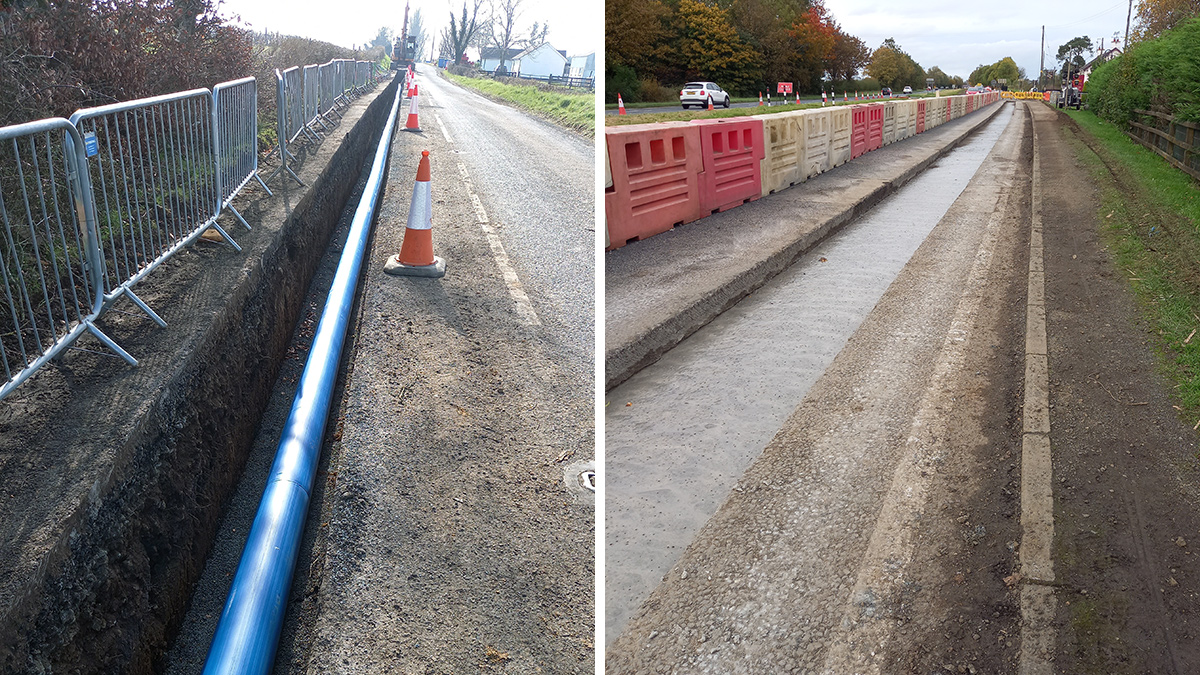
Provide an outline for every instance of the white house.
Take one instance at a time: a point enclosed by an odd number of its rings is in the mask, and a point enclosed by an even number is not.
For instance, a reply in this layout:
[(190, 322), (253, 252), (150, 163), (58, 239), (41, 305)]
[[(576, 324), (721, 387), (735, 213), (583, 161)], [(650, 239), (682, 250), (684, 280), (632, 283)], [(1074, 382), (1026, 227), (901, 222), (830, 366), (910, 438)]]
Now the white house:
[(1121, 49), (1113, 47), (1098, 54), (1093, 60), (1088, 63), (1079, 71), (1083, 78), (1083, 81), (1086, 83), (1094, 69), (1100, 65), (1122, 54)]
[(595, 75), (595, 53), (594, 52), (584, 55), (570, 56), (569, 76), (575, 78), (593, 78)]
[[(495, 71), (500, 64), (501, 49), (495, 48), (488, 48), (481, 51), (479, 63), (479, 68), (484, 71), (489, 72)], [(510, 73), (516, 70), (514, 59), (517, 55), (523, 53), (521, 49), (516, 48), (512, 48), (508, 50), (504, 63), (505, 69)]]
[(514, 64), (513, 70), (523, 77), (529, 77), (544, 78), (548, 76), (562, 77), (567, 69), (567, 59), (565, 51), (557, 51), (548, 43), (542, 44), (525, 50), (513, 58)]

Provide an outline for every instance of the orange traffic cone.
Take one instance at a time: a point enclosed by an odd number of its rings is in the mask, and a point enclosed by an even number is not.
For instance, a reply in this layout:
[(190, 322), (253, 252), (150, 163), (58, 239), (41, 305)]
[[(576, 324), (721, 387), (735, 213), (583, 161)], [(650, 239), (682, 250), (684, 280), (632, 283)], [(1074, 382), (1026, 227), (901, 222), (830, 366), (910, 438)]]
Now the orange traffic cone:
[(798, 92), (796, 92), (795, 97), (795, 101), (796, 105), (800, 105), (800, 98)]
[(845, 89), (844, 92), (844, 102), (848, 102), (848, 93)]
[(627, 115), (627, 113), (620, 93), (618, 93), (618, 115)]
[(822, 94), (822, 106), (824, 107), (827, 103), (827, 95), (825, 91), (823, 89)]
[(419, 126), (418, 113), (417, 96), (413, 94), (410, 98), (410, 109), (404, 130), (412, 132), (422, 132)]
[(384, 271), (391, 275), (414, 276), (439, 278), (444, 276), (446, 267), (445, 261), (433, 255), (432, 234), (432, 204), (431, 197), (429, 151), (422, 151), (422, 157), (420, 161), (414, 185), (406, 229), (400, 252), (385, 263)]
[(759, 107), (761, 107), (764, 105), (762, 93), (760, 91), (759, 96)]
[(713, 100), (711, 96), (709, 96), (708, 101), (708, 105), (707, 109), (710, 111), (714, 110)]

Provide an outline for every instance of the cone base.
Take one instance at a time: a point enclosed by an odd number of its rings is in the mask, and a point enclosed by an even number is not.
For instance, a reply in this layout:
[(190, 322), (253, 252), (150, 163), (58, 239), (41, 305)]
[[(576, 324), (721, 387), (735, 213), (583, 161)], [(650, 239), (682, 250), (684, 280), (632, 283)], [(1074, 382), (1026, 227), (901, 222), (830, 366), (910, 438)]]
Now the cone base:
[(385, 273), (395, 276), (411, 276), (433, 278), (440, 278), (445, 275), (446, 265), (445, 260), (439, 257), (434, 256), (434, 263), (430, 265), (417, 266), (409, 265), (399, 262), (397, 254), (388, 258), (384, 268)]
[(422, 129), (418, 127), (405, 127), (402, 131), (412, 132), (417, 133), (421, 133)]

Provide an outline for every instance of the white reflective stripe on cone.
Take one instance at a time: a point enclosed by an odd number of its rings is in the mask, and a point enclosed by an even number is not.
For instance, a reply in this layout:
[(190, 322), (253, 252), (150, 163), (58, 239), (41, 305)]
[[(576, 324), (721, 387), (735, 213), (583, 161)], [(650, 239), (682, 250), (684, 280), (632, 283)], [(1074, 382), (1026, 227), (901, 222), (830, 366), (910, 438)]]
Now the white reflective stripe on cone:
[(431, 230), (431, 225), (432, 208), (430, 182), (426, 181), (415, 181), (410, 210), (407, 225), (407, 229), (420, 230)]

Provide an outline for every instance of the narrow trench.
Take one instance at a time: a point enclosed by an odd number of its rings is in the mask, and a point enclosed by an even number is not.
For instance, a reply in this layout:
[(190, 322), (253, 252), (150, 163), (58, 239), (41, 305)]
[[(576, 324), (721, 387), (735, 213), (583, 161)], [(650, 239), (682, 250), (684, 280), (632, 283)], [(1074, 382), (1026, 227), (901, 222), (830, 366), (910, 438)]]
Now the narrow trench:
[[(200, 579), (192, 593), (185, 616), (164, 660), (166, 675), (191, 675), (202, 671), (207, 652), (261, 497), (314, 335), (333, 278), (375, 155), (368, 152), (353, 191), (345, 205), (309, 286), (268, 403), (261, 420), (242, 475), (224, 513), (219, 530)], [(334, 395), (335, 404), (326, 427), (318, 469), (293, 580), (273, 672), (282, 675), (306, 671), (317, 604), (316, 599), (325, 544), (320, 515), (324, 512), (327, 488), (337, 479), (327, 471), (332, 459), (335, 467), (341, 433), (340, 421), (344, 387), (357, 345), (355, 332), (361, 294), (356, 295)], [(374, 234), (373, 228), (366, 249), (369, 255)]]

